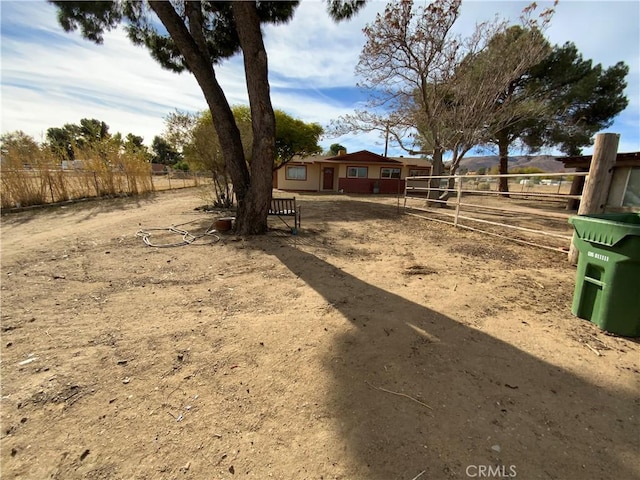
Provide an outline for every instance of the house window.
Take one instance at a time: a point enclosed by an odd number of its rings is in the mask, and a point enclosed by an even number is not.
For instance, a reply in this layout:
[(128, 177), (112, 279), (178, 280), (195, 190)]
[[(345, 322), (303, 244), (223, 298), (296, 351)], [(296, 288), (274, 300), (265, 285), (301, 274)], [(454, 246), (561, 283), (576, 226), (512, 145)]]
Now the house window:
[(287, 166), (286, 169), (285, 176), (286, 180), (296, 180), (303, 181), (307, 180), (307, 173), (306, 166)]
[(410, 169), (409, 171), (409, 175), (410, 177), (417, 176), (430, 176), (431, 173), (430, 170), (422, 169)]
[(629, 174), (626, 190), (624, 196), (622, 205), (626, 207), (636, 207), (640, 206), (640, 168), (632, 168)]
[(400, 168), (381, 168), (381, 171), (380, 178), (393, 179), (399, 179), (401, 170)]
[(347, 177), (350, 178), (367, 178), (368, 176), (368, 167), (348, 167), (347, 170)]

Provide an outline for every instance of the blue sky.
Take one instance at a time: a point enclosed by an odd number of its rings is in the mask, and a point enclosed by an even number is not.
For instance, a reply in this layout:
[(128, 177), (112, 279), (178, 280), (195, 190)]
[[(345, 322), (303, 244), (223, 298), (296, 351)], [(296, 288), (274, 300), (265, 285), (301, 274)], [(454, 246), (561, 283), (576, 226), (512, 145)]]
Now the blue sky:
[[(1, 132), (21, 130), (41, 141), (49, 127), (78, 122), (82, 118), (95, 118), (107, 122), (111, 132), (132, 133), (143, 136), (146, 144), (164, 131), (164, 117), (172, 111), (200, 111), (207, 107), (198, 85), (188, 73), (176, 74), (161, 69), (143, 48), (132, 46), (121, 28), (106, 34), (103, 46), (82, 39), (78, 33), (66, 34), (57, 23), (55, 8), (42, 1), (2, 1), (0, 5), (1, 77)], [(386, 2), (373, 0), (352, 21), (333, 24), (325, 13), (325, 3), (313, 0), (303, 0), (292, 22), (286, 25), (265, 28), (265, 41), (269, 58), (272, 98), (274, 106), (300, 119), (324, 125), (363, 104), (367, 95), (357, 89), (354, 69), (364, 42), (362, 28), (384, 10)], [(608, 67), (622, 60), (629, 65), (627, 94), (630, 104), (607, 131), (621, 134), (620, 151), (640, 151), (640, 4), (637, 0), (623, 1), (582, 1), (560, 0), (547, 36), (553, 45), (573, 41), (584, 58)], [(455, 27), (462, 34), (469, 34), (477, 22), (493, 19), (496, 14), (516, 21), (528, 2), (512, 1), (468, 1), (463, 1), (462, 15)], [(217, 74), (231, 104), (248, 104), (241, 58), (236, 57), (220, 66)], [(342, 143), (350, 152), (365, 148), (382, 154), (385, 142), (376, 134), (324, 138), (321, 143), (326, 148), (334, 142)], [(403, 155), (403, 150), (391, 148), (389, 155)], [(552, 3), (539, 1), (539, 10)]]

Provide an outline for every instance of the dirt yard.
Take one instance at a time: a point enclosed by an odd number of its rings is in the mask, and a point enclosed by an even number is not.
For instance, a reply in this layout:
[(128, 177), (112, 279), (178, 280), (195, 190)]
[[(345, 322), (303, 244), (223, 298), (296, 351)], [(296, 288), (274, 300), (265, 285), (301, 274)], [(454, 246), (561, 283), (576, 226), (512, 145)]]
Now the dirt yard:
[[(294, 237), (276, 217), (269, 235), (244, 239), (222, 233), (217, 243), (211, 235), (185, 247), (161, 248), (148, 247), (136, 233), (141, 228), (177, 226), (196, 234), (205, 232), (217, 216), (194, 209), (203, 203), (192, 188), (134, 198), (87, 202), (2, 216), (1, 461), (2, 479), (301, 479), (426, 480), (478, 478), (566, 479), (639, 479), (640, 342), (608, 335), (570, 313), (575, 271), (561, 254), (505, 242), (398, 213), (393, 198), (297, 195), (303, 209), (301, 231)], [(182, 238), (153, 231), (151, 242), (177, 242)]]

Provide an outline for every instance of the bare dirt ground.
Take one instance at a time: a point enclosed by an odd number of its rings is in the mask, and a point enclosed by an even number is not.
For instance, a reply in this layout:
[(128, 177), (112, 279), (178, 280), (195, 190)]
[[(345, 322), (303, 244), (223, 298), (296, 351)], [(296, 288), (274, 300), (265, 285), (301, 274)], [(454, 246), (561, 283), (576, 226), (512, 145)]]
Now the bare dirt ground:
[[(140, 228), (180, 225), (194, 233), (203, 233), (217, 217), (194, 209), (203, 203), (193, 189), (186, 189), (136, 198), (89, 202), (2, 216), (1, 461), (2, 479), (397, 479), (502, 478), (543, 479), (639, 479), (640, 343), (608, 335), (570, 313), (575, 271), (561, 254), (510, 243), (397, 213), (394, 198), (299, 195), (303, 210), (301, 233), (293, 237), (276, 217), (269, 235), (242, 239), (222, 234), (219, 243), (168, 248), (147, 247), (136, 233)], [(152, 242), (177, 241), (155, 231)]]

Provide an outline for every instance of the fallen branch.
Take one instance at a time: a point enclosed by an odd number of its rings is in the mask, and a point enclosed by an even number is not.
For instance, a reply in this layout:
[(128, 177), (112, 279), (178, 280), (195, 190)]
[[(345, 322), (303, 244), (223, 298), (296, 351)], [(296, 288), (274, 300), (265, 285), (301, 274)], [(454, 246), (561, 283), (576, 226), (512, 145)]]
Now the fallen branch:
[(392, 391), (381, 387), (377, 387), (371, 384), (367, 381), (364, 382), (370, 387), (376, 390), (377, 390), (391, 394), (404, 397), (409, 399), (431, 410), (433, 410), (433, 408), (425, 403), (424, 403), (417, 399), (406, 394)]
[(597, 355), (600, 356), (602, 355), (599, 351), (587, 343), (585, 341), (584, 345), (585, 345)]

